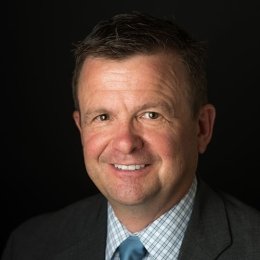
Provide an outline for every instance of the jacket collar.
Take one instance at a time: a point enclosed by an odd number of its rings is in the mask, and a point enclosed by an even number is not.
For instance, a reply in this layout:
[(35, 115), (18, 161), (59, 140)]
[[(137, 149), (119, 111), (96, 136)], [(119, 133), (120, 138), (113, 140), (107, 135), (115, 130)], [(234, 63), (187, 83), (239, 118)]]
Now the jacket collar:
[(180, 260), (191, 259), (216, 259), (221, 252), (231, 245), (231, 236), (229, 228), (228, 218), (223, 200), (221, 198), (217, 193), (207, 186), (204, 182), (200, 181), (198, 185), (198, 191), (195, 198), (194, 207), (185, 235), (181, 249), (179, 258)]

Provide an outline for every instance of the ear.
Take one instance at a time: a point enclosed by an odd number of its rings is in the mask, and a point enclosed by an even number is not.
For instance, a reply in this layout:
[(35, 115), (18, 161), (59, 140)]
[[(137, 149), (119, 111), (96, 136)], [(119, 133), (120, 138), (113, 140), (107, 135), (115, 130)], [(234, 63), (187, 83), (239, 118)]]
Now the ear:
[(212, 137), (213, 130), (215, 119), (216, 113), (215, 108), (214, 106), (210, 104), (206, 104), (200, 109), (198, 117), (198, 152), (200, 153), (204, 153), (206, 150), (207, 146), (209, 143)]
[(73, 112), (73, 118), (78, 129), (79, 129), (79, 130), (81, 134), (81, 121), (80, 112), (76, 110), (76, 111)]

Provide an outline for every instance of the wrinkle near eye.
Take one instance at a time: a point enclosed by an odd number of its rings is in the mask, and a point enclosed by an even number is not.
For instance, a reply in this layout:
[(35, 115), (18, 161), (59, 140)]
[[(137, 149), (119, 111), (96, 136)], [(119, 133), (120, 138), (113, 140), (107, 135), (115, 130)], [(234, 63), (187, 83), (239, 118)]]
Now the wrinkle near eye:
[(101, 120), (101, 117), (104, 116), (109, 117), (108, 112), (107, 114), (107, 110), (103, 109), (96, 109), (98, 110), (93, 110), (87, 111), (83, 114), (82, 121), (84, 125), (87, 125), (96, 119), (98, 120), (98, 116), (100, 121), (104, 121), (106, 120)]

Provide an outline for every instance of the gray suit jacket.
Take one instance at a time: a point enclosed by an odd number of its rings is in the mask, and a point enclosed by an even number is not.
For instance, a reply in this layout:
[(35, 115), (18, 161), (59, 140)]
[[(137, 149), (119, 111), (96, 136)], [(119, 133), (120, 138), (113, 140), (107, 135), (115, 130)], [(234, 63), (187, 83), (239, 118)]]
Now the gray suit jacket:
[[(37, 217), (30, 220), (23, 224), (13, 232), (6, 247), (2, 260), (84, 260), (90, 259), (99, 260), (104, 260), (105, 256), (107, 216), (107, 203), (104, 197), (97, 195), (67, 207), (57, 212)], [(218, 192), (214, 191), (203, 182), (199, 182), (198, 191), (196, 195), (193, 212), (188, 226), (180, 252), (179, 259), (184, 260), (211, 260), (215, 259), (224, 260), (260, 260), (260, 215), (258, 211), (248, 207), (231, 197)]]

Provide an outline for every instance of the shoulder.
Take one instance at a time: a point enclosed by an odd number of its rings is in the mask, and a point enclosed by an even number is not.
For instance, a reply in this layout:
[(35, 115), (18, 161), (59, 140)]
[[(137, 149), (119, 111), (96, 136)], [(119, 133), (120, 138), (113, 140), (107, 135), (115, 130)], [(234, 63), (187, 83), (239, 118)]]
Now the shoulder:
[(208, 206), (211, 205), (210, 209), (216, 209), (220, 206), (223, 207), (228, 218), (233, 221), (240, 223), (245, 222), (248, 224), (245, 226), (251, 225), (252, 222), (260, 223), (260, 211), (244, 203), (238, 199), (231, 195), (218, 189), (210, 187), (209, 185), (204, 182), (200, 180), (199, 187), (199, 194), (198, 198), (201, 204)]
[[(247, 256), (251, 259), (259, 259), (254, 256), (260, 256), (260, 212), (252, 207), (244, 203), (231, 195), (219, 190), (210, 188), (209, 186), (204, 186), (204, 196), (208, 195), (209, 199), (207, 203), (207, 208), (211, 210), (211, 217), (214, 218), (215, 223), (218, 223), (218, 227), (213, 234), (216, 236), (216, 232), (220, 232), (221, 228), (223, 231), (224, 223), (226, 223), (226, 231), (229, 235), (230, 239), (230, 245), (226, 251), (227, 256), (233, 256), (239, 253), (240, 257), (242, 257), (238, 259), (246, 259)], [(211, 225), (214, 223), (212, 220)], [(212, 204), (209, 206), (210, 202)], [(222, 211), (222, 214), (219, 213)]]
[[(95, 195), (72, 204), (54, 212), (40, 215), (32, 218), (23, 223), (13, 231), (9, 238), (4, 254), (9, 256), (10, 254), (18, 256), (13, 259), (50, 259), (50, 256), (71, 247), (83, 240), (88, 241), (88, 238), (93, 236), (97, 229), (100, 233), (105, 232), (106, 223), (107, 205), (105, 198), (101, 195)], [(6, 260), (10, 258), (2, 258)], [(41, 258), (38, 256), (44, 256)]]
[(253, 239), (254, 240), (258, 240), (256, 241), (260, 242), (260, 212), (256, 209), (244, 203), (232, 196), (223, 192), (220, 191), (216, 193), (218, 194), (218, 195), (222, 200), (225, 206), (227, 216), (229, 220), (230, 227), (234, 234), (238, 233), (243, 234), (243, 237), (246, 237), (250, 235)]
[(15, 231), (16, 232), (23, 233), (30, 232), (30, 234), (36, 232), (42, 232), (46, 233), (48, 230), (53, 231), (61, 229), (65, 226), (67, 230), (72, 224), (74, 230), (76, 225), (80, 227), (82, 225), (92, 224), (93, 221), (95, 221), (97, 214), (105, 210), (106, 206), (106, 202), (104, 198), (100, 195), (95, 195), (90, 197), (76, 202), (63, 208), (56, 211), (36, 216), (28, 220), (20, 225)]
[(207, 184), (200, 180), (198, 183), (198, 190), (195, 199), (192, 215), (186, 231), (182, 247), (182, 259), (224, 259), (260, 259), (260, 213), (255, 209), (246, 205), (237, 199), (221, 191), (211, 188)]

